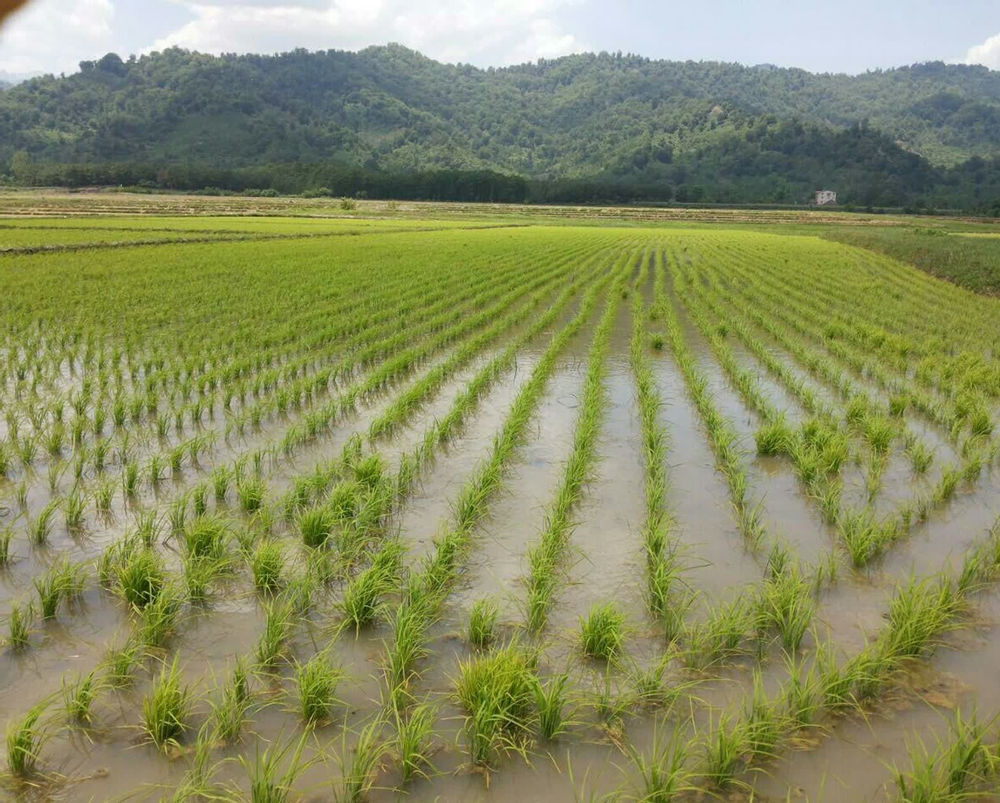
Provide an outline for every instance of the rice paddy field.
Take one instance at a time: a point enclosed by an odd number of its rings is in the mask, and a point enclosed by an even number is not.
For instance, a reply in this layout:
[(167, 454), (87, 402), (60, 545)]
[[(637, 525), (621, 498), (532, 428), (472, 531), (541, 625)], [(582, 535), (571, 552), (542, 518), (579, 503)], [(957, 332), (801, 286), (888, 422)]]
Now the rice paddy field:
[(943, 801), (1000, 799), (1000, 517), (1000, 300), (955, 286), (884, 254), (795, 229), (732, 222), (604, 225), (471, 215), (352, 217), (242, 216), (176, 203), (155, 213), (102, 208), (100, 217), (33, 215), (0, 219), (0, 711), (6, 724), (1, 795), (12, 800), (380, 800), (577, 801), (582, 800)]

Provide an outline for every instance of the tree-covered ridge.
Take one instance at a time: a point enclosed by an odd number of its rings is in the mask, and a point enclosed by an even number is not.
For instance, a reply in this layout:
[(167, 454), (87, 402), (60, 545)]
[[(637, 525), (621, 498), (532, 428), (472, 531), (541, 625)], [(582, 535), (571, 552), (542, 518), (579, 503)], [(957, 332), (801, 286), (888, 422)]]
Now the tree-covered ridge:
[[(224, 171), (221, 184), (241, 183), (232, 176), (268, 165), (297, 165), (298, 184), (281, 190), (334, 185), (345, 171), (398, 175), (439, 170), (492, 171), (517, 175), (534, 182), (539, 199), (578, 197), (581, 184), (597, 181), (605, 198), (609, 185), (628, 186), (631, 196), (670, 200), (802, 202), (814, 187), (829, 186), (854, 203), (970, 205), (994, 202), (999, 181), (991, 157), (1000, 153), (1000, 74), (984, 68), (933, 63), (855, 76), (811, 74), (802, 70), (705, 62), (669, 62), (616, 54), (583, 54), (498, 70), (441, 64), (396, 44), (353, 52), (336, 51), (216, 57), (174, 49), (125, 61), (113, 54), (85, 64), (77, 75), (34, 79), (0, 93), (0, 173), (25, 171), (25, 154), (37, 165), (30, 172), (58, 179), (51, 165), (115, 166), (157, 181), (196, 166)], [(280, 177), (254, 186), (276, 186)]]
[(112, 53), (65, 78), (38, 77), (6, 92), (0, 105), (0, 135), (5, 155), (22, 147), (41, 159), (88, 160), (221, 158), (234, 165), (264, 160), (345, 159), (384, 168), (493, 166), (529, 175), (591, 175), (598, 164), (619, 163), (636, 153), (667, 160), (672, 152), (699, 148), (763, 115), (843, 128), (865, 120), (901, 145), (939, 164), (1000, 152), (1000, 74), (981, 67), (927, 64), (855, 76), (810, 74), (804, 71), (708, 62), (667, 62), (632, 56), (583, 54), (505, 69), (440, 64), (398, 45), (353, 52), (295, 52), (274, 56), (210, 56), (173, 49), (124, 62)]

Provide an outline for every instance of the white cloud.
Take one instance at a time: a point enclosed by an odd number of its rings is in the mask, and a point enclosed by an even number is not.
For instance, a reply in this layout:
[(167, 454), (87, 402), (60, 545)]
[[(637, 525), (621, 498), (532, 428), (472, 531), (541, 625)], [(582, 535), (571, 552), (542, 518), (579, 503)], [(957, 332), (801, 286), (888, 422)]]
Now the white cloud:
[(1000, 70), (1000, 33), (987, 39), (981, 44), (971, 47), (967, 52), (965, 61), (969, 64), (980, 64), (995, 70)]
[(176, 0), (192, 14), (192, 20), (153, 42), (146, 50), (159, 50), (173, 45), (205, 52), (278, 52), (300, 47), (312, 49), (354, 49), (395, 40), (441, 61), (499, 65), (556, 56), (585, 49), (585, 45), (558, 23), (557, 11), (579, 0), (356, 0), (281, 0), (271, 3), (249, 0)]
[(37, 0), (10, 18), (0, 32), (0, 70), (10, 73), (24, 73), (61, 71), (72, 72), (76, 70), (79, 61), (98, 57), (113, 49), (111, 25), (114, 13), (112, 0)]

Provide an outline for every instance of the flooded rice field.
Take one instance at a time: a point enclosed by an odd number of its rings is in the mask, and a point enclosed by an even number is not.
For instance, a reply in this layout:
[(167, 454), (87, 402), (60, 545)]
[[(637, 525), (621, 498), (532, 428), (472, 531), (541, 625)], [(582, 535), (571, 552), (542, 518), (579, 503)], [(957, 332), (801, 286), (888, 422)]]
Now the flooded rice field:
[(1, 227), (0, 373), (0, 715), (6, 722), (3, 797), (20, 800), (675, 800), (854, 801), (990, 799), (1000, 776), (1000, 627), (1000, 472), (998, 444), (1000, 305), (855, 248), (813, 238), (710, 229), (411, 226), (366, 220), (351, 237), (325, 237), (321, 220), (301, 226), (226, 220), (197, 227), (198, 239), (171, 236), (192, 226), (102, 218), (100, 237), (71, 219)]

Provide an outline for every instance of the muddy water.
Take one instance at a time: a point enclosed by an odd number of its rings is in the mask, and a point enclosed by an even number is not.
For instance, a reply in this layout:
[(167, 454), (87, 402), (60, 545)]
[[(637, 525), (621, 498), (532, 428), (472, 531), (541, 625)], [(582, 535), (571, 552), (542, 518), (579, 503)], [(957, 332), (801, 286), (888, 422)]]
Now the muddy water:
[(557, 590), (549, 620), (549, 631), (556, 633), (577, 633), (579, 619), (595, 604), (613, 601), (634, 625), (646, 626), (647, 619), (644, 599), (645, 561), (641, 531), (644, 523), (646, 474), (636, 392), (630, 363), (620, 355), (627, 355), (631, 328), (631, 317), (627, 308), (622, 306), (612, 331), (607, 370), (605, 381), (606, 404), (596, 452), (594, 474), (584, 490), (582, 502), (573, 515), (574, 523), (570, 540), (570, 566), (564, 588)]
[[(680, 317), (689, 347), (696, 358), (719, 410), (728, 420), (739, 437), (739, 442), (748, 455), (745, 468), (752, 493), (762, 506), (762, 518), (771, 538), (793, 547), (800, 559), (808, 563), (816, 563), (830, 550), (830, 531), (806, 495), (799, 487), (790, 460), (777, 461), (758, 458), (755, 453), (755, 434), (762, 422), (760, 416), (747, 408), (720, 365), (713, 358), (708, 343), (683, 312)], [(743, 361), (749, 362), (755, 359), (743, 351)]]
[(586, 365), (574, 358), (563, 360), (549, 381), (546, 392), (530, 425), (529, 432), (505, 483), (501, 498), (493, 504), (490, 516), (477, 533), (477, 548), (471, 557), (461, 586), (454, 594), (451, 603), (466, 614), (475, 602), (484, 597), (493, 599), (501, 608), (501, 621), (512, 623), (522, 620), (522, 581), (528, 570), (528, 549), (536, 540), (543, 525), (545, 510), (562, 477), (562, 467), (571, 447), (573, 430), (580, 403)]
[(732, 598), (744, 584), (755, 582), (760, 578), (760, 568), (753, 555), (746, 550), (728, 502), (728, 491), (725, 481), (716, 469), (714, 456), (703, 432), (697, 410), (686, 391), (682, 374), (671, 356), (657, 351), (651, 358), (651, 364), (663, 402), (659, 421), (669, 435), (667, 505), (675, 519), (675, 538), (680, 546), (686, 567), (685, 579), (692, 587), (700, 590), (712, 601)]

